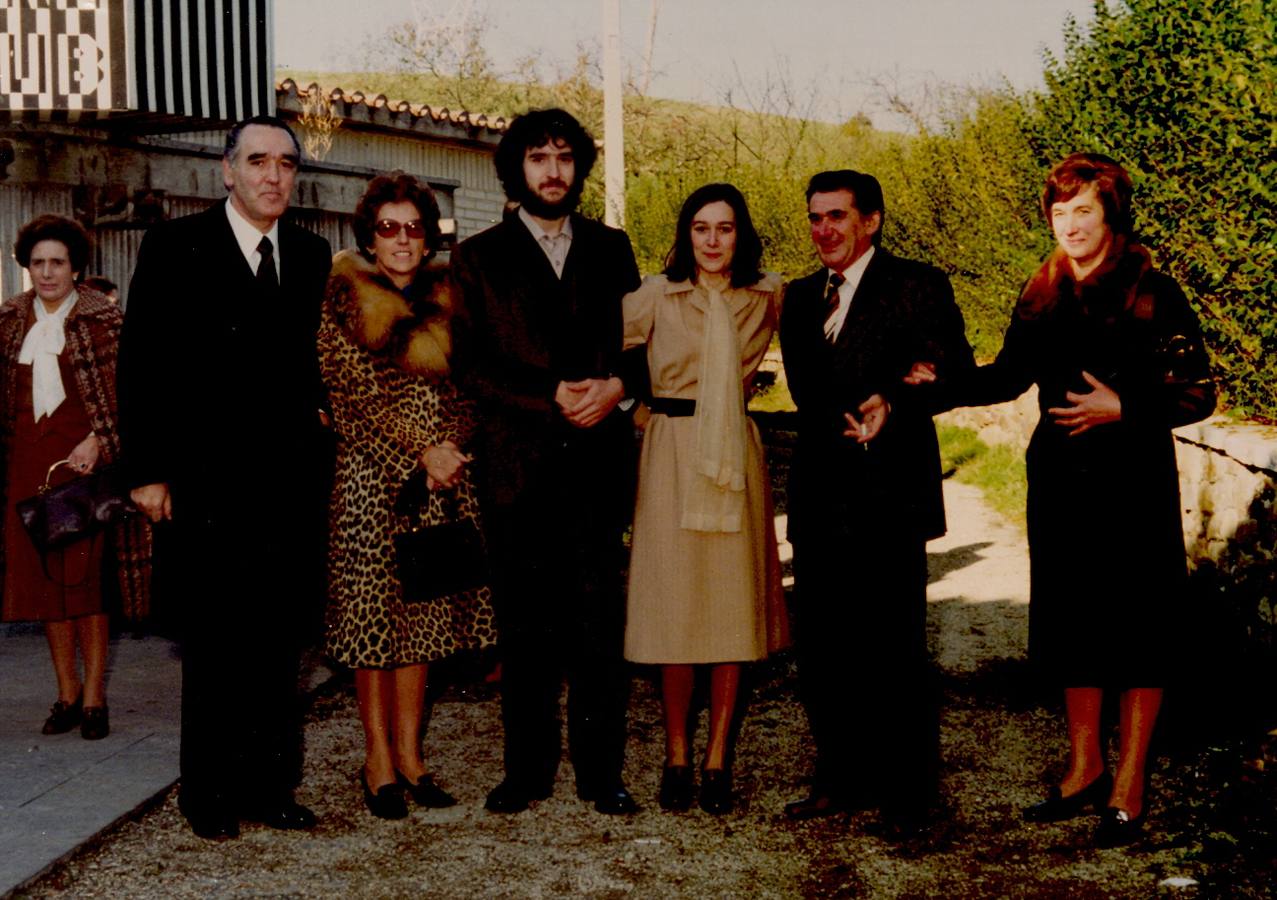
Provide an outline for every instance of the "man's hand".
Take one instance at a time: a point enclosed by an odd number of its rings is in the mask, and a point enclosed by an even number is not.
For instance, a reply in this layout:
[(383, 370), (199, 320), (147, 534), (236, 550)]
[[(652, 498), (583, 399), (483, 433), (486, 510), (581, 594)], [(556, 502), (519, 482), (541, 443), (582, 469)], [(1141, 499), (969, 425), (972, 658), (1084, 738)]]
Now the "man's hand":
[(84, 474), (92, 471), (99, 457), (100, 449), (99, 440), (95, 433), (91, 433), (71, 451), (68, 458), (72, 469), (79, 474)]
[(933, 383), (936, 379), (936, 368), (934, 363), (920, 360), (915, 362), (908, 373), (903, 379), (904, 383), (911, 385), (917, 385), (927, 383)]
[(156, 523), (162, 520), (171, 520), (172, 516), (171, 498), (167, 483), (155, 483), (133, 489), (130, 493), (130, 497), (135, 505), (146, 515), (151, 522)]
[(1094, 390), (1086, 393), (1066, 392), (1065, 398), (1073, 405), (1066, 407), (1052, 407), (1047, 412), (1055, 418), (1055, 424), (1071, 429), (1068, 436), (1076, 436), (1098, 425), (1119, 421), (1122, 415), (1120, 398), (1118, 394), (1089, 373), (1083, 370), (1082, 376)]
[(858, 444), (866, 444), (877, 436), (886, 422), (891, 407), (880, 394), (872, 395), (858, 407), (859, 419), (850, 412), (844, 414), (848, 427), (843, 433), (845, 437), (854, 438)]
[(432, 490), (438, 487), (449, 488), (456, 487), (467, 464), (472, 461), (472, 457), (460, 451), (459, 447), (450, 439), (427, 449), (421, 454), (420, 460), (427, 473), (427, 487)]
[(606, 379), (589, 379), (573, 382), (560, 382), (555, 395), (555, 401), (569, 423), (580, 428), (590, 428), (602, 421), (624, 397), (624, 385), (618, 377), (613, 376)]

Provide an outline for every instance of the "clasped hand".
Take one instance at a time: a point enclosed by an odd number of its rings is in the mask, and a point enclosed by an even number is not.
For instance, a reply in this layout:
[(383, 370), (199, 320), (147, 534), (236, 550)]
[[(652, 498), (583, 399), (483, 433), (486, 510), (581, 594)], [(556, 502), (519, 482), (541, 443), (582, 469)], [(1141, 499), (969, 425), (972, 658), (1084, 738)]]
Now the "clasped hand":
[(1101, 382), (1088, 372), (1082, 371), (1082, 377), (1094, 389), (1086, 393), (1066, 392), (1065, 398), (1072, 406), (1048, 408), (1047, 412), (1055, 418), (1055, 424), (1071, 429), (1068, 436), (1079, 435), (1098, 425), (1119, 421), (1122, 415), (1120, 397), (1114, 390)]
[(420, 458), (421, 463), (427, 474), (427, 486), (431, 491), (439, 488), (452, 489), (459, 483), (465, 467), (473, 458), (461, 451), (455, 442), (446, 440), (423, 451)]
[(580, 428), (590, 428), (602, 421), (624, 397), (624, 385), (618, 377), (614, 376), (605, 379), (593, 378), (573, 382), (561, 381), (557, 387), (554, 399), (565, 419), (574, 426)]

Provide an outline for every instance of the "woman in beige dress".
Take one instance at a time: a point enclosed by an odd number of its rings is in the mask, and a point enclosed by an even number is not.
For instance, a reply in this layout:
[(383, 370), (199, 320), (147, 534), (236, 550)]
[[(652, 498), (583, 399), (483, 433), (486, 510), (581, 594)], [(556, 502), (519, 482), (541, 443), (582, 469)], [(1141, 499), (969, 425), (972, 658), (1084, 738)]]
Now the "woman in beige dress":
[(778, 317), (783, 283), (777, 276), (760, 272), (761, 244), (740, 191), (728, 184), (709, 184), (692, 193), (680, 211), (675, 241), (662, 275), (650, 277), (624, 300), (626, 349), (646, 344), (652, 391), (651, 417), (644, 434), (629, 583), (625, 656), (634, 662), (660, 665), (666, 738), (666, 759), (659, 800), (663, 809), (681, 811), (691, 807), (693, 790), (689, 719), (696, 665), (710, 666), (709, 738), (703, 763), (700, 806), (717, 815), (732, 809), (729, 739), (743, 662), (760, 660), (789, 642), (767, 476), (759, 433), (744, 411), (749, 388), (771, 340)]

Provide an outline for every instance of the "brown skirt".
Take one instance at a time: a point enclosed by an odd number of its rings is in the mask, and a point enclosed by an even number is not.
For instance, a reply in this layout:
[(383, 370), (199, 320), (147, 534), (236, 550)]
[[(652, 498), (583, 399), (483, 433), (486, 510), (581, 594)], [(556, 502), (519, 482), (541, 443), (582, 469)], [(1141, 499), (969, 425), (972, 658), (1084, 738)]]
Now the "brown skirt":
[[(16, 413), (13, 439), (7, 457), (8, 466), (5, 475), (3, 621), (58, 621), (102, 612), (102, 566), (104, 535), (99, 534), (42, 558), (16, 514), (16, 503), (34, 495), (44, 483), (49, 465), (64, 458), (92, 431), (65, 354), (58, 358), (68, 396), (54, 412), (37, 423), (33, 415), (30, 365), (14, 366)], [(55, 474), (54, 483), (74, 477), (64, 466)]]

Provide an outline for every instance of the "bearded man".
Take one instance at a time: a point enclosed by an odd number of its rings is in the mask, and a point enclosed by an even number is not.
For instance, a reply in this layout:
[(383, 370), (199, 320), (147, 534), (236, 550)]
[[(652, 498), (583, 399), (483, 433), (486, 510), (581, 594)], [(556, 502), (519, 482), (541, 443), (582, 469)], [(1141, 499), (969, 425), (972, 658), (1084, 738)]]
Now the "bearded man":
[(636, 263), (627, 234), (574, 212), (597, 154), (592, 136), (565, 110), (534, 110), (514, 119), (496, 151), (495, 164), (508, 198), (517, 205), (499, 224), (462, 242), (452, 258), (461, 308), (457, 323), (455, 365), (462, 383), (478, 401), (481, 433), (477, 457), (500, 633), (505, 779), (487, 796), (487, 810), (514, 814), (551, 795), (561, 753), (559, 699), (563, 676), (568, 677), (568, 740), (578, 796), (604, 814), (628, 814), (638, 810), (622, 781), (628, 677), (622, 654), (624, 619), (622, 534), (633, 508), (636, 449), (631, 419), (618, 406), (636, 379), (621, 377), (622, 296), (640, 285)]

